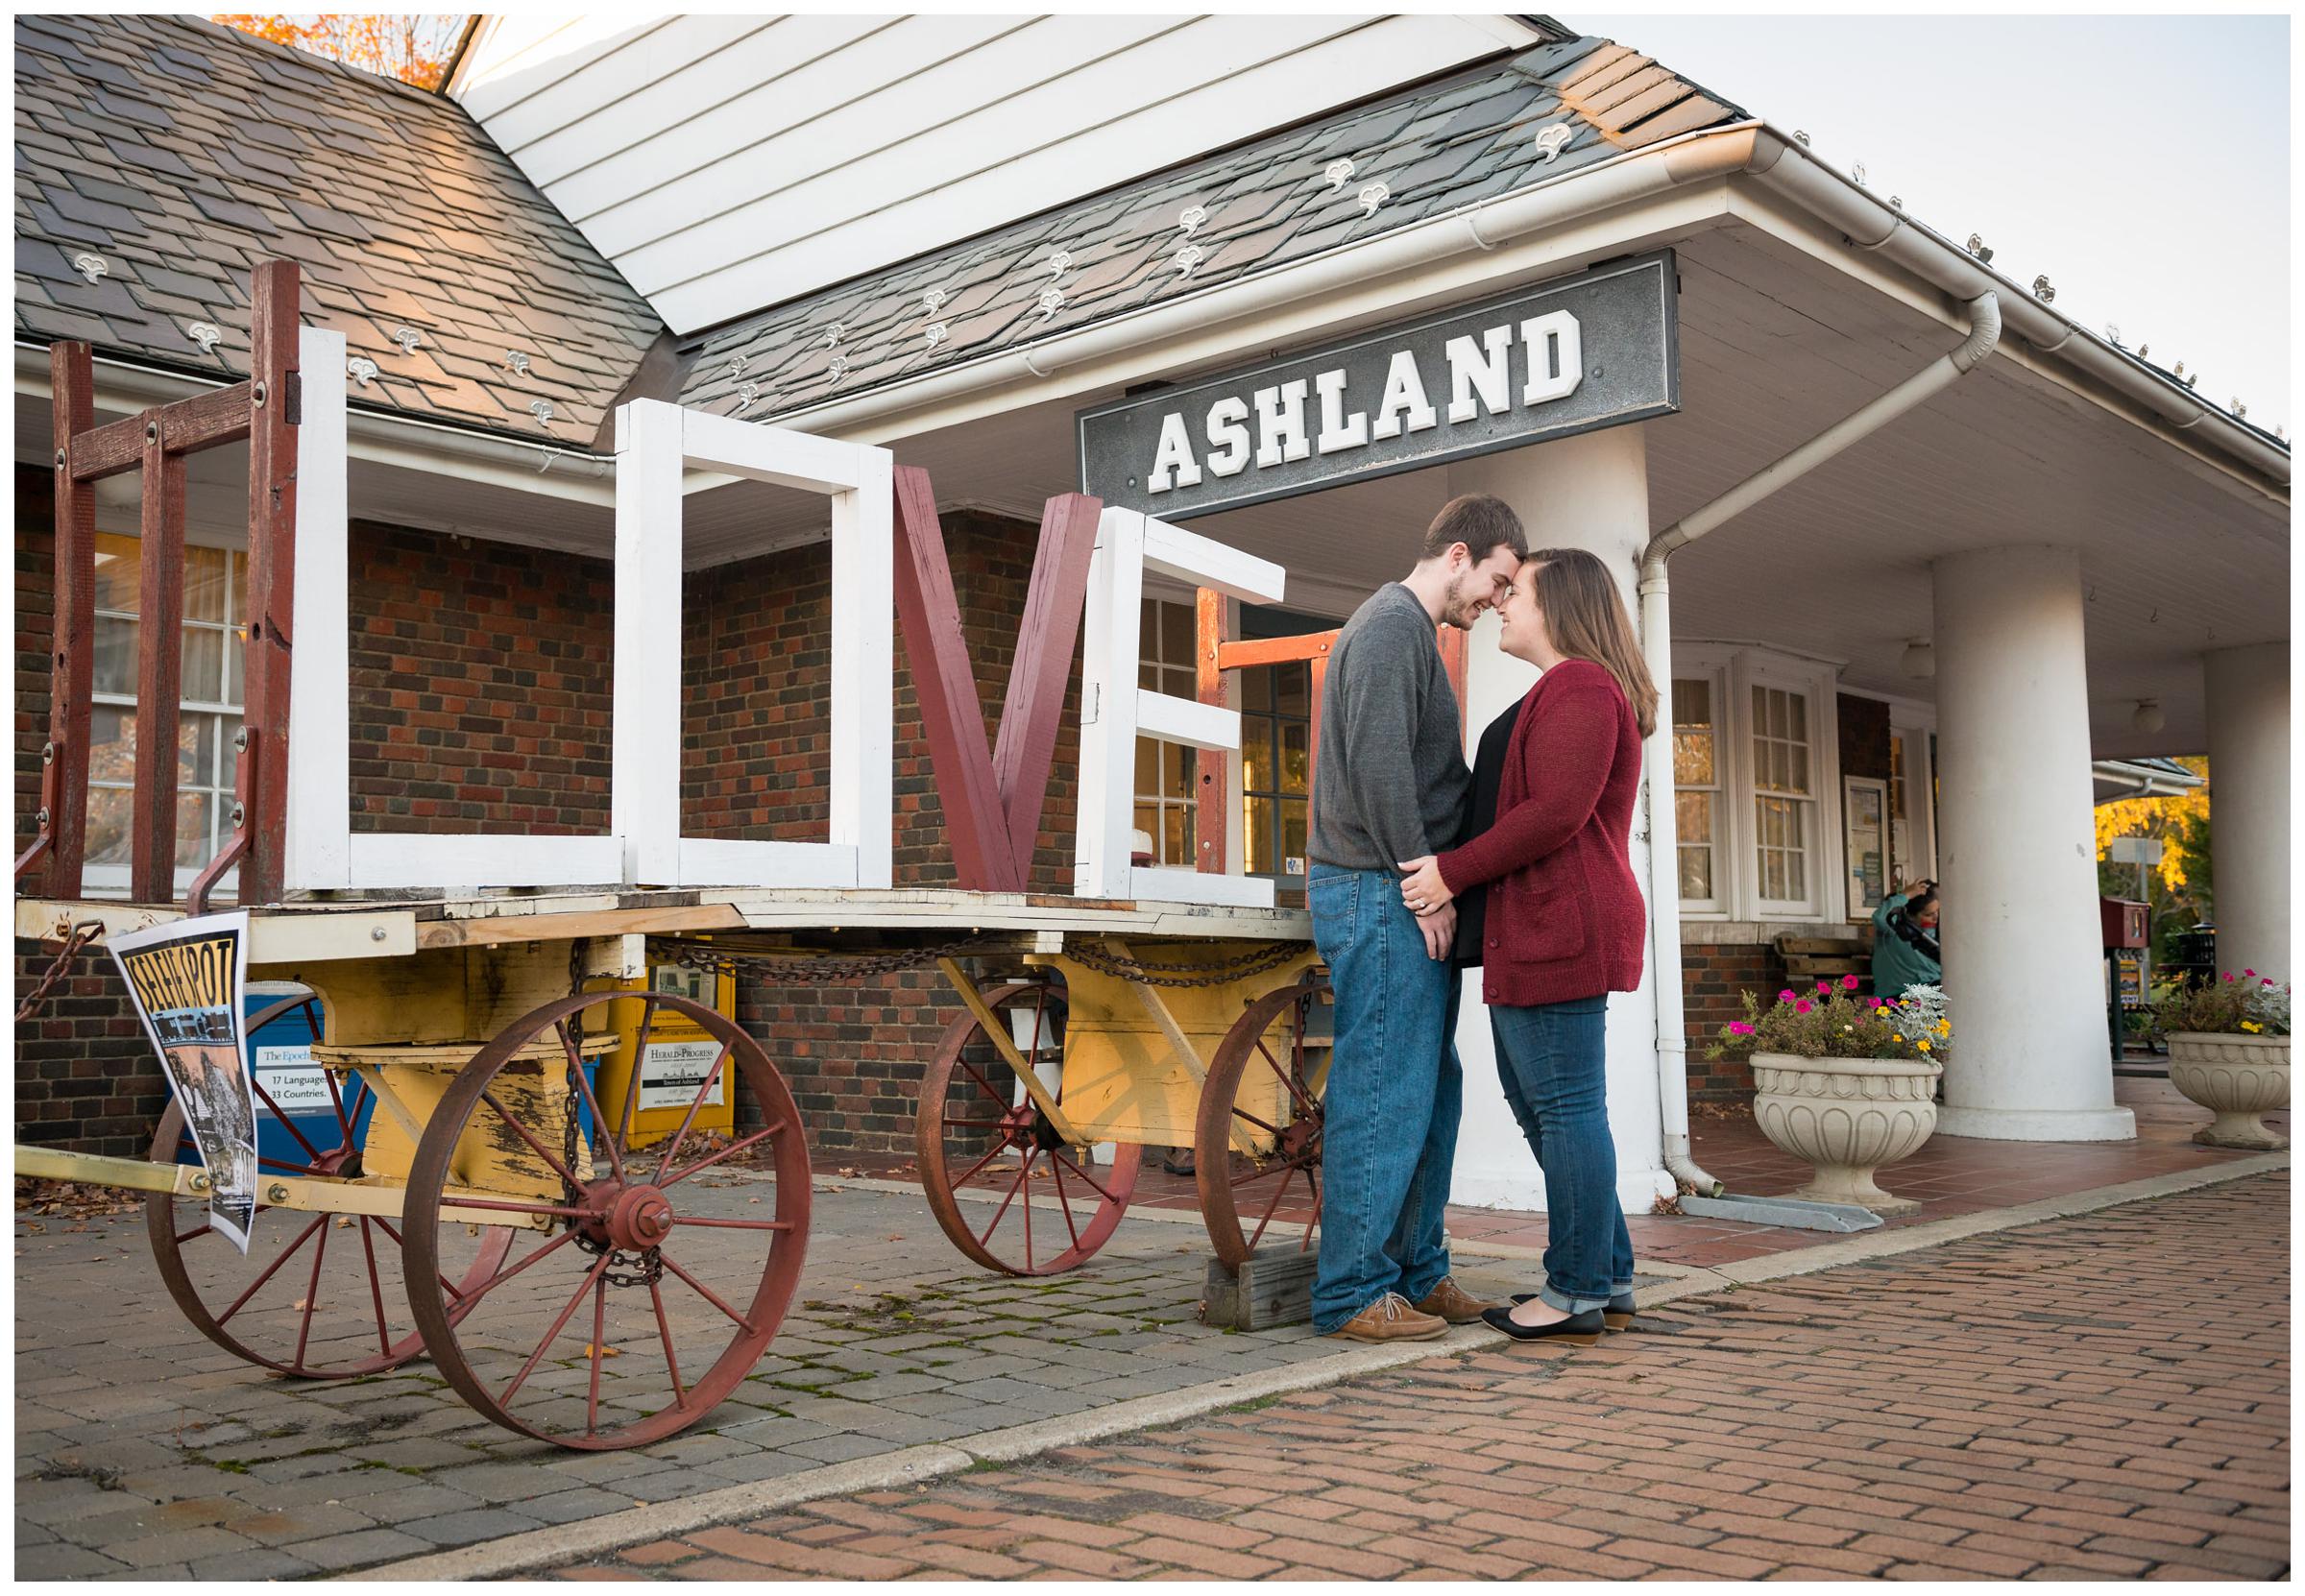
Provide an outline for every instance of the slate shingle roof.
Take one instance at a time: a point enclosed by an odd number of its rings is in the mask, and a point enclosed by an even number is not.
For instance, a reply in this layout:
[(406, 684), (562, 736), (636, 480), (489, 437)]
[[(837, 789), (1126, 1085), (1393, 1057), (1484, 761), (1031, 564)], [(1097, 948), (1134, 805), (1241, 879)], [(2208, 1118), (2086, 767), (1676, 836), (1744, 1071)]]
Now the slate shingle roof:
[[(1631, 50), (1595, 37), (1541, 45), (1498, 65), (1268, 136), (1239, 149), (1075, 204), (755, 316), (696, 340), (681, 402), (762, 420), (1054, 336), (1195, 290), (1379, 235), (1694, 129), (1744, 119), (1745, 114)], [(1541, 133), (1556, 127), (1567, 137), (1550, 157)]]
[[(20, 15), (15, 22), (15, 326), (20, 340), (85, 339), (107, 351), (234, 381), (247, 373), (249, 271), (260, 258), (285, 256), (303, 265), (304, 321), (345, 333), (350, 354), (375, 361), (376, 375), (349, 389), (353, 403), (587, 446), (663, 326), (650, 309), (452, 101), (187, 17)], [(206, 355), (185, 329), (203, 321), (223, 330)], [(92, 282), (73, 266), (83, 253), (101, 257), (108, 269)], [(392, 337), (405, 326), (423, 340), (408, 353)], [(510, 351), (530, 356), (525, 377), (509, 369)], [(553, 406), (548, 423), (530, 412), (540, 399)]]

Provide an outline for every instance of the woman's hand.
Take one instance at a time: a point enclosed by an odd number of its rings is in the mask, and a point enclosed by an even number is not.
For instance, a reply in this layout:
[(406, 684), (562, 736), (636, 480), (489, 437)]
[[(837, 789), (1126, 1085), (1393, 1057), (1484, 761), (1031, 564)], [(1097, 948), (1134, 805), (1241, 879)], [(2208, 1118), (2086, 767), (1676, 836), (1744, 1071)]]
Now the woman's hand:
[(1419, 915), (1430, 914), (1448, 905), (1454, 896), (1443, 878), (1433, 855), (1398, 865), (1405, 875), (1402, 889), (1404, 905)]

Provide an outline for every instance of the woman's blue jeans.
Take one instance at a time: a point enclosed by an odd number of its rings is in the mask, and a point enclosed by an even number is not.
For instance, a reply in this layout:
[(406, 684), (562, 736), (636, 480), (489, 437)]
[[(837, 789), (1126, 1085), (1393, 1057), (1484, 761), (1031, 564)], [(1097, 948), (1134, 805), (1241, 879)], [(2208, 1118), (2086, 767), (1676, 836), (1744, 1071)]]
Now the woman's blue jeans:
[(1315, 1331), (1329, 1334), (1391, 1291), (1419, 1302), (1450, 1272), (1444, 1229), (1461, 1111), (1462, 1072), (1454, 1043), (1459, 979), (1451, 962), (1430, 958), (1416, 916), (1403, 906), (1397, 872), (1356, 871), (1316, 862), (1309, 870), (1308, 900), (1317, 946), (1330, 970), (1334, 998), (1334, 1044), (1324, 1100), (1319, 1251), (1311, 1302)]
[(1567, 1314), (1596, 1308), (1633, 1290), (1634, 1252), (1615, 1189), (1616, 1166), (1606, 1108), (1605, 996), (1523, 1007), (1490, 1005), (1489, 1011), (1504, 1095), (1543, 1172), (1548, 1218), (1548, 1241), (1543, 1259), (1547, 1279), (1540, 1294), (1546, 1303)]

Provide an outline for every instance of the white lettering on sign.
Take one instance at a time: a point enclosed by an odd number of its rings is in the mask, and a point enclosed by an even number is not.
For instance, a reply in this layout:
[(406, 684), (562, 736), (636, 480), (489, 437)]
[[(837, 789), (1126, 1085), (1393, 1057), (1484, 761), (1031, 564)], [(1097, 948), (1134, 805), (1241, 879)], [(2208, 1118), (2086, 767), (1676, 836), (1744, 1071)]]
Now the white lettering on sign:
[[(333, 1114), (333, 1106), (323, 1069), (312, 1065), (309, 1042), (291, 1045), (259, 1045), (252, 1049), (255, 1077), (282, 1116), (299, 1116), (309, 1113)], [(271, 1118), (271, 1108), (258, 1097), (257, 1112)]]
[[(1210, 403), (1203, 420), (1206, 458), (1196, 458), (1187, 416), (1181, 410), (1164, 413), (1146, 488), (1151, 495), (1198, 486), (1205, 473), (1229, 478), (1254, 464), (1259, 470), (1362, 447), (1443, 424), (1415, 350), (1403, 349), (1391, 354), (1373, 415), (1352, 406), (1347, 371), (1339, 368), (1251, 392), (1250, 403), (1231, 394)], [(1583, 376), (1580, 325), (1572, 311), (1559, 311), (1448, 340), (1442, 351), (1449, 396), (1444, 421), (1451, 425), (1507, 412), (1515, 407), (1514, 360), (1516, 331), (1521, 375), (1516, 402), (1525, 408), (1564, 399), (1576, 391)], [(1318, 433), (1308, 438), (1307, 399), (1318, 402)]]
[[(639, 1108), (685, 1108), (697, 1099), (698, 1090), (721, 1050), (718, 1043), (708, 1039), (697, 1041), (651, 1042), (642, 1059)], [(725, 1065), (703, 1100), (716, 1105), (724, 1100), (727, 1073)]]

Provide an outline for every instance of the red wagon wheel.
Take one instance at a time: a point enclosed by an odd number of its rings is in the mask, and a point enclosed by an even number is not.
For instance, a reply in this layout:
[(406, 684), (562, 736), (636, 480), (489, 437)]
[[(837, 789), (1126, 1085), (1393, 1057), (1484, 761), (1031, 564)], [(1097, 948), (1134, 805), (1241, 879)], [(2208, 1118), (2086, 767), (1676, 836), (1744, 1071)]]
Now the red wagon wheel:
[[(800, 1278), (811, 1214), (809, 1159), (798, 1113), (784, 1081), (757, 1042), (717, 1011), (667, 993), (615, 991), (574, 996), (539, 1007), (500, 1034), (462, 1068), (431, 1114), (411, 1168), (406, 1208), (427, 1221), (411, 1226), (411, 1307), (438, 1369), (474, 1409), (506, 1428), (574, 1450), (609, 1450), (659, 1441), (700, 1420), (738, 1387), (773, 1341)], [(633, 1127), (640, 1071), (616, 1116), (605, 1116), (582, 1065), (578, 1027), (597, 1037), (613, 1002), (642, 1004), (635, 1059), (645, 1057), (651, 1033), (674, 1020), (702, 1029), (717, 1047), (674, 1133), (653, 1146), (637, 1145)], [(510, 1235), (510, 1258), (458, 1300), (437, 1287), (442, 1244), (471, 1236)], [(692, 1129), (699, 1110), (740, 1077), (765, 1126), (710, 1150)], [(732, 1181), (729, 1158), (758, 1148), (753, 1176)], [(719, 1165), (716, 1179), (690, 1179)]]
[[(154, 1193), (146, 1200), (147, 1230), (160, 1277), (186, 1318), (214, 1343), (250, 1362), (286, 1374), (314, 1379), (344, 1378), (388, 1370), (424, 1351), (424, 1341), (405, 1312), (404, 1227), (385, 1217), (279, 1211), (253, 1228), (247, 1255), (207, 1224), (207, 1198)], [(376, 1108), (361, 1081), (344, 1088), (325, 1070), (334, 1123), (300, 1124), (282, 1113), (258, 1076), (255, 1093), (295, 1146), (287, 1159), (259, 1158), (259, 1174), (352, 1179), (358, 1176), (363, 1116)], [(171, 1102), (148, 1153), (152, 1162), (174, 1166), (194, 1149), (181, 1105)], [(314, 1042), (322, 1035), (317, 998), (289, 998), (258, 1012), (245, 1027), (248, 1036), (300, 1010)], [(497, 1270), (503, 1254), (476, 1250), (464, 1280), (439, 1284), (451, 1296)]]
[[(1198, 1190), (1204, 1222), (1219, 1260), (1234, 1271), (1261, 1245), (1303, 1251), (1312, 1245), (1320, 1216), (1322, 1116), (1327, 1066), (1321, 1040), (1310, 1035), (1315, 1010), (1330, 991), (1326, 979), (1311, 977), (1254, 1001), (1227, 1032), (1216, 1052), (1200, 1099), (1195, 1149)], [(1257, 1149), (1255, 1157), (1239, 1152), (1242, 1140)]]
[[(1068, 1145), (1021, 1088), (1015, 1071), (971, 1013), (949, 1025), (923, 1079), (916, 1124), (920, 1175), (929, 1204), (943, 1230), (963, 1254), (988, 1269), (1015, 1275), (1052, 1274), (1073, 1269), (1091, 1257), (1119, 1226), (1138, 1174), (1140, 1148), (1119, 1143), (1113, 1165), (1097, 1166), (1085, 1147)], [(1054, 982), (1037, 980), (992, 987), (982, 994), (988, 1008), (1005, 1023), (1029, 1069), (1055, 1084), (1055, 1100), (1064, 1101), (1059, 1072), (1066, 998)]]

